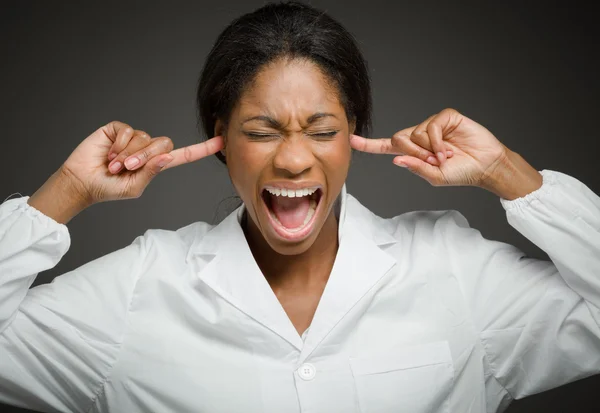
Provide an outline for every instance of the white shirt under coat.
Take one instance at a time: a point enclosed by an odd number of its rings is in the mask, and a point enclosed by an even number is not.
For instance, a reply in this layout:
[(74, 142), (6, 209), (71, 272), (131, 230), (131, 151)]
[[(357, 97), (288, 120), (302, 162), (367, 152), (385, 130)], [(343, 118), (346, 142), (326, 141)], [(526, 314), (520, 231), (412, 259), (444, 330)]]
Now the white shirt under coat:
[(543, 187), (528, 195), (511, 201), (500, 199), (510, 225), (547, 253), (553, 262), (529, 258), (513, 245), (485, 239), (458, 211), (414, 211), (388, 219), (376, 216), (343, 189), (339, 214), (339, 248), (333, 269), (310, 327), (302, 340), (253, 259), (239, 222), (245, 207), (241, 206), (217, 226), (198, 221), (175, 231), (151, 229), (126, 246), (54, 279), (52, 283), (29, 288), (38, 273), (55, 266), (71, 245), (68, 229), (27, 204), (28, 196), (9, 200), (0, 205), (0, 401), (43, 411), (80, 412), (272, 412), (277, 413), (494, 412), (503, 410), (510, 401), (600, 372), (600, 198), (576, 178), (555, 171), (543, 170)]

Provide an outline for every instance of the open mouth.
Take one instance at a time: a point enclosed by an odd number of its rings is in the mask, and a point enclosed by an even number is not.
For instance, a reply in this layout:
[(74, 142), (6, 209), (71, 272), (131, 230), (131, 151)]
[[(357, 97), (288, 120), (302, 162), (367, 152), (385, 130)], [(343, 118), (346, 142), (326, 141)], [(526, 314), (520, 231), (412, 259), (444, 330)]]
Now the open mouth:
[(296, 241), (306, 238), (312, 231), (317, 215), (320, 210), (322, 194), (322, 188), (307, 189), (296, 191), (271, 188), (263, 189), (262, 196), (270, 223), (277, 235), (287, 240)]

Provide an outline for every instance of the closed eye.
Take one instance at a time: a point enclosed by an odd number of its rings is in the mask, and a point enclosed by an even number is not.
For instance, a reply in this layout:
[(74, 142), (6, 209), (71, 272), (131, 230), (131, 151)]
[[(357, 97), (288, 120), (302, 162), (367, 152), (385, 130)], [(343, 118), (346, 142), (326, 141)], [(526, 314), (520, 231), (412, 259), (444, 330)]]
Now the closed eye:
[(263, 134), (248, 132), (246, 132), (246, 135), (251, 138), (256, 140), (265, 139), (277, 138), (280, 135), (274, 134)]
[[(261, 139), (270, 139), (279, 137), (279, 135), (277, 134), (253, 133), (255, 132), (246, 132), (246, 135), (252, 139), (260, 140)], [(325, 138), (334, 136), (340, 131), (329, 131), (331, 132), (309, 133), (308, 136), (315, 137)]]
[(309, 136), (322, 137), (332, 137), (336, 135), (339, 131), (333, 131), (329, 132), (315, 133), (309, 134)]

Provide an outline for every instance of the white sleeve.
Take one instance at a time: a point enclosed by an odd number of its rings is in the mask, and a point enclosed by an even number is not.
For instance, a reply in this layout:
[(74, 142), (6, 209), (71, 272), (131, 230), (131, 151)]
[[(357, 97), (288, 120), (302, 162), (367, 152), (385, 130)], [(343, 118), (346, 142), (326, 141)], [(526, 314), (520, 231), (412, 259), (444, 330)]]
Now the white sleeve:
[(128, 308), (141, 268), (145, 253), (145, 236), (138, 237), (128, 246), (99, 258), (54, 279), (51, 283), (29, 288), (38, 273), (55, 266), (70, 247), (68, 228), (27, 204), (27, 196), (0, 203), (0, 402), (42, 411), (88, 411), (101, 389), (119, 352), (126, 324)]
[(547, 253), (551, 261), (532, 259), (512, 245), (483, 238), (480, 232), (469, 227), (465, 218), (457, 212), (449, 214), (445, 234), (445, 241), (451, 253), (450, 260), (480, 337), (490, 371), (485, 380), (489, 398), (498, 397), (498, 382), (506, 392), (505, 397), (517, 399), (562, 385), (600, 372), (600, 198), (581, 182), (572, 177), (556, 171), (542, 170), (543, 186), (524, 197), (510, 201), (501, 199), (509, 224)]

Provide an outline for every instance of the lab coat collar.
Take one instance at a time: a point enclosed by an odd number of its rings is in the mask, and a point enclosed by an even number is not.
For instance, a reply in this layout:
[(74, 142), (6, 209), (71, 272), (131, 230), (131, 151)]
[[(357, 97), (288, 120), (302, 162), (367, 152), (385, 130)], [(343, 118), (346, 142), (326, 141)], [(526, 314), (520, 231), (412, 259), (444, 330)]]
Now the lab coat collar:
[(375, 283), (396, 264), (396, 260), (385, 251), (387, 245), (398, 242), (383, 226), (382, 221), (347, 192), (345, 183), (338, 199), (339, 204), (338, 231), (339, 247), (332, 271), (305, 340), (303, 341), (291, 322), (253, 257), (240, 223), (245, 207), (241, 206), (204, 235), (198, 234), (193, 242), (187, 258), (193, 264), (204, 264), (196, 266), (198, 277), (231, 304), (285, 340), (301, 353), (300, 358), (304, 360)]

